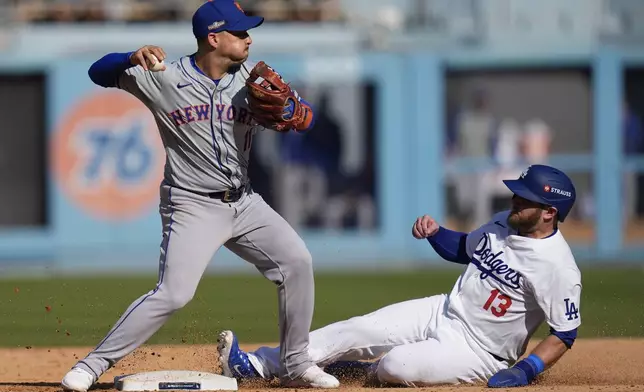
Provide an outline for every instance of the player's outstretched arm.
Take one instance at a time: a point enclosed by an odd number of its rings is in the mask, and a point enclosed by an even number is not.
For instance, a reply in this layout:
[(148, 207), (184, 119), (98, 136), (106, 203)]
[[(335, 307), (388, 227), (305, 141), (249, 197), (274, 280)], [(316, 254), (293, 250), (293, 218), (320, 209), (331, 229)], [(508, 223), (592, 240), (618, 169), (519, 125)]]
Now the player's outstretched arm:
[(144, 70), (148, 70), (148, 64), (153, 64), (157, 61), (163, 61), (166, 57), (165, 52), (161, 48), (154, 46), (144, 46), (136, 51), (124, 53), (111, 53), (106, 55), (92, 64), (88, 71), (88, 75), (94, 83), (103, 87), (117, 87), (117, 82), (119, 77), (122, 72), (139, 64)]
[[(512, 387), (528, 385), (535, 377), (558, 361), (567, 350), (571, 348), (577, 336), (577, 330), (581, 323), (580, 309), (579, 309), (581, 294), (581, 279), (579, 271), (575, 268), (549, 268), (551, 275), (543, 277), (543, 281), (539, 280), (532, 282), (535, 298), (546, 316), (546, 320), (550, 328), (550, 335), (539, 344), (528, 357), (515, 364), (512, 368), (503, 370), (494, 375), (488, 382), (489, 387)], [(548, 281), (547, 285), (541, 284)]]
[(577, 330), (561, 333), (551, 330), (552, 334), (542, 341), (532, 352), (528, 357), (516, 363), (513, 367), (499, 371), (488, 380), (488, 387), (495, 388), (501, 388), (527, 386), (541, 373), (556, 363), (565, 353), (571, 346)]
[(420, 239), (426, 238), (436, 252), (444, 259), (451, 262), (462, 264), (468, 264), (470, 259), (466, 251), (466, 239), (469, 234), (450, 230), (440, 227), (436, 221), (428, 215), (424, 215), (416, 220), (412, 228), (412, 233), (415, 238)]

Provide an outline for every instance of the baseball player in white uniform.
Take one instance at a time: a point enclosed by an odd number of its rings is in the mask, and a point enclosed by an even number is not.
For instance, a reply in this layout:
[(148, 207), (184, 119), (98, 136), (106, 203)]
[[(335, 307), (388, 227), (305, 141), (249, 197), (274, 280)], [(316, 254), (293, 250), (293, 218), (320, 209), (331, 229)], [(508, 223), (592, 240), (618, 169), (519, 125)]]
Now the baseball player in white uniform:
[[(310, 326), (314, 307), (314, 282), (311, 256), (304, 243), (292, 227), (257, 194), (252, 191), (247, 174), (249, 155), (253, 134), (263, 129), (252, 117), (249, 110), (246, 81), (254, 65), (247, 60), (252, 41), (247, 31), (262, 24), (264, 18), (247, 15), (234, 0), (216, 0), (204, 3), (193, 15), (192, 25), (198, 48), (195, 53), (165, 65), (165, 51), (155, 46), (147, 46), (130, 53), (110, 53), (93, 64), (88, 73), (93, 82), (104, 87), (122, 89), (140, 99), (151, 111), (156, 121), (166, 152), (164, 177), (160, 187), (160, 213), (162, 220), (162, 238), (157, 286), (134, 301), (95, 349), (73, 367), (62, 379), (63, 390), (86, 391), (105, 371), (145, 342), (177, 311), (190, 301), (211, 258), (222, 245), (250, 263), (277, 286), (279, 306), (280, 347), (278, 372), (284, 386), (334, 388), (340, 384), (336, 378), (326, 373), (313, 362), (308, 352)], [(284, 109), (289, 117), (297, 104), (307, 106), (306, 116), (291, 129), (300, 132), (310, 130), (314, 121), (311, 105), (299, 98)]]
[[(313, 360), (331, 374), (340, 374), (348, 369), (364, 369), (371, 379), (386, 384), (413, 386), (486, 382), (491, 387), (511, 387), (528, 385), (539, 374), (552, 365), (573, 345), (581, 319), (580, 313), (581, 275), (570, 249), (558, 227), (558, 222), (563, 222), (575, 202), (575, 190), (571, 181), (563, 172), (548, 166), (532, 165), (518, 179), (503, 181), (513, 193), (511, 210), (495, 214), (489, 222), (469, 233), (455, 232), (442, 227), (427, 215), (418, 218), (411, 229), (416, 239), (426, 238), (442, 258), (466, 266), (450, 293), (393, 304), (369, 314), (335, 323), (311, 332), (309, 350)], [(279, 348), (262, 347), (250, 354), (240, 350), (236, 337), (230, 330), (220, 333), (219, 352), (224, 374), (242, 379), (255, 377), (269, 379), (277, 375), (279, 370)], [(550, 325), (550, 334), (528, 356), (521, 360), (530, 338), (544, 320)], [(358, 361), (377, 360), (371, 363)]]

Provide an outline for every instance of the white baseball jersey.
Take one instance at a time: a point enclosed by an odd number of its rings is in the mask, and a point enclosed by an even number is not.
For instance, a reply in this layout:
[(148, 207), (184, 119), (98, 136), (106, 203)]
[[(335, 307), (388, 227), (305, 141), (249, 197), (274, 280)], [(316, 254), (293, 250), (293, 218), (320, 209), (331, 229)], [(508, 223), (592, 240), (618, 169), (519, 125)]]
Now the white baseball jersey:
[(511, 361), (516, 361), (525, 351), (530, 337), (544, 320), (555, 330), (560, 332), (573, 330), (581, 324), (580, 307), (581, 275), (570, 249), (561, 232), (557, 231), (548, 238), (535, 239), (519, 236), (507, 224), (508, 211), (494, 215), (492, 220), (478, 229), (468, 234), (466, 244), (471, 261), (465, 271), (458, 279), (449, 296), (447, 314), (462, 321), (468, 331), (481, 346), (489, 352)]
[(118, 87), (131, 93), (142, 101), (151, 111), (157, 123), (167, 156), (164, 177), (169, 184), (200, 192), (213, 192), (240, 187), (248, 181), (247, 172), (250, 150), (254, 133), (264, 129), (251, 118), (247, 104), (245, 82), (255, 64), (248, 61), (236, 68), (232, 69), (217, 83), (201, 72), (195, 64), (193, 56), (185, 56), (168, 65), (165, 71), (149, 72), (138, 66), (127, 69), (119, 78)]

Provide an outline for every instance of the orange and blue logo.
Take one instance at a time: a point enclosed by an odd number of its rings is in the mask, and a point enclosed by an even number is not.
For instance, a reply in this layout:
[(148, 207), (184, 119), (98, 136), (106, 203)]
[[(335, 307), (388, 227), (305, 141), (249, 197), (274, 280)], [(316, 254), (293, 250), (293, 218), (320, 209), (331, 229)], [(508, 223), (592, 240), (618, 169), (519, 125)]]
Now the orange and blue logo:
[(128, 93), (118, 90), (94, 92), (83, 97), (65, 113), (57, 124), (51, 143), (51, 151), (54, 174), (65, 195), (77, 206), (93, 217), (106, 220), (124, 220), (138, 217), (154, 204), (158, 204), (159, 184), (162, 178), (165, 153), (154, 118), (147, 107)]

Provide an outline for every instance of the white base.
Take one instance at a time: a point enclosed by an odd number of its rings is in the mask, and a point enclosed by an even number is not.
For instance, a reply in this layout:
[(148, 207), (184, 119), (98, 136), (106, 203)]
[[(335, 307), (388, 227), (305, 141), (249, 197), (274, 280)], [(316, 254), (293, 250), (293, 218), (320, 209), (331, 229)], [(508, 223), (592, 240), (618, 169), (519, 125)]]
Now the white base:
[(234, 391), (238, 390), (237, 381), (236, 379), (216, 374), (197, 371), (185, 371), (177, 370), (175, 371), (159, 371), (139, 373), (115, 377), (114, 381), (116, 389), (120, 391), (158, 391), (181, 390), (191, 390), (210, 391), (225, 390)]

